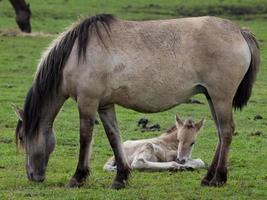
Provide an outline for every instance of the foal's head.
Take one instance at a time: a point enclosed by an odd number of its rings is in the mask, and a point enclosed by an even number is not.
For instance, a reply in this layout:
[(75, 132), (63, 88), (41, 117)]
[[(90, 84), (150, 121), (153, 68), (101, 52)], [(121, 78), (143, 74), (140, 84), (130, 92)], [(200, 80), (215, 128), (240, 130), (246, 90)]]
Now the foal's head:
[(197, 123), (196, 123), (191, 119), (190, 118), (183, 121), (176, 115), (176, 119), (177, 137), (178, 147), (177, 158), (177, 162), (181, 164), (184, 164), (191, 156), (192, 150), (196, 139), (198, 134), (198, 132), (203, 125), (204, 119), (203, 119)]
[(54, 149), (55, 145), (55, 139), (52, 130), (43, 131), (39, 130), (38, 131), (40, 132), (37, 137), (32, 138), (28, 138), (25, 136), (25, 132), (23, 127), (23, 110), (19, 108), (14, 106), (14, 109), (17, 116), (19, 118), (16, 129), (16, 141), (17, 145), (19, 144), (24, 148), (26, 153), (25, 164), (28, 179), (32, 181), (41, 182), (45, 179), (45, 173), (48, 161), (50, 155)]

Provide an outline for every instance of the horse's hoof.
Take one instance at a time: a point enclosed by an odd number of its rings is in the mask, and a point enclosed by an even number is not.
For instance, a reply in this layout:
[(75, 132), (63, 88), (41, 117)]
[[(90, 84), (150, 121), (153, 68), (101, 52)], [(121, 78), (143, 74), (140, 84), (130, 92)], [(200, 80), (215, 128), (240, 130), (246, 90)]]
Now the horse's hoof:
[(117, 190), (125, 188), (125, 183), (117, 182), (119, 181), (114, 181), (111, 187), (112, 189), (116, 189)]
[(75, 179), (77, 178), (71, 178), (71, 179), (67, 185), (65, 186), (68, 188), (76, 188), (80, 187), (85, 183), (83, 182), (79, 182)]
[(209, 186), (209, 180), (207, 178), (203, 178), (201, 182), (201, 186)]
[(220, 187), (224, 185), (225, 185), (226, 182), (221, 180), (216, 180), (216, 178), (214, 178), (209, 182), (209, 186), (216, 187)]

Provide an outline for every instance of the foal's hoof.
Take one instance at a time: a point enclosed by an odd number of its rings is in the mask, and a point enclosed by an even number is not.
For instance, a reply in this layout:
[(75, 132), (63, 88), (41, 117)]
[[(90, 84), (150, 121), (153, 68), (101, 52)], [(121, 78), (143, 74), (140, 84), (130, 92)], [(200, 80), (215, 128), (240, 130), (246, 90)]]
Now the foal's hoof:
[(111, 187), (113, 189), (117, 189), (117, 190), (125, 188), (125, 183), (117, 182), (119, 181), (114, 181)]
[(83, 184), (84, 186), (84, 182), (79, 182), (75, 179), (77, 178), (71, 178), (71, 179), (67, 185), (66, 187), (69, 188), (77, 188), (82, 186)]

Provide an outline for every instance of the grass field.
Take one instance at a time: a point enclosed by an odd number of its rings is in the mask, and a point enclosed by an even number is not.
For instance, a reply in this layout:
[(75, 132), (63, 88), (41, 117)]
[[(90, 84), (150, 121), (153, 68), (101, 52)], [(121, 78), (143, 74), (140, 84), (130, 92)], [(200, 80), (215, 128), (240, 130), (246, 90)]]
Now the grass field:
[[(36, 34), (32, 36), (19, 35), (14, 19), (14, 12), (7, 0), (1, 0), (0, 5), (0, 199), (142, 199), (260, 199), (267, 199), (267, 95), (267, 47), (267, 4), (266, 0), (207, 0), (203, 1), (187, 0), (135, 0), (129, 1), (105, 0), (78, 0), (74, 1), (66, 0), (31, 0), (32, 18), (32, 28)], [(151, 173), (134, 171), (126, 189), (116, 191), (109, 188), (115, 174), (103, 172), (102, 167), (112, 152), (101, 125), (95, 126), (92, 162), (92, 173), (84, 187), (77, 189), (66, 189), (65, 185), (75, 170), (78, 158), (79, 142), (79, 127), (78, 114), (75, 103), (69, 100), (65, 104), (56, 120), (55, 127), (57, 146), (50, 159), (45, 182), (40, 184), (28, 182), (25, 174), (23, 150), (17, 153), (14, 140), (14, 132), (17, 120), (10, 106), (12, 102), (22, 106), (27, 91), (31, 84), (37, 63), (41, 53), (57, 34), (62, 32), (64, 28), (80, 18), (98, 13), (111, 13), (121, 18), (137, 20), (171, 18), (183, 16), (193, 16), (211, 14), (225, 17), (233, 20), (243, 26), (248, 27), (254, 32), (260, 42), (262, 62), (253, 93), (248, 105), (242, 112), (236, 111), (234, 115), (236, 124), (236, 129), (231, 148), (229, 163), (229, 180), (223, 188), (209, 188), (200, 186), (200, 181), (206, 172), (204, 169), (192, 172), (161, 172)], [(217, 139), (215, 127), (205, 98), (201, 95), (193, 97), (205, 104), (184, 104), (166, 112), (155, 114), (143, 114), (117, 107), (117, 115), (122, 136), (124, 140), (146, 138), (158, 135), (162, 132), (147, 132), (143, 133), (136, 129), (137, 120), (145, 115), (152, 123), (159, 123), (163, 131), (174, 123), (174, 114), (178, 113), (183, 117), (192, 116), (195, 120), (206, 117), (206, 123), (199, 136), (192, 156), (202, 158), (205, 162), (210, 163), (216, 146)], [(253, 119), (256, 115), (260, 115), (264, 118), (260, 120)]]

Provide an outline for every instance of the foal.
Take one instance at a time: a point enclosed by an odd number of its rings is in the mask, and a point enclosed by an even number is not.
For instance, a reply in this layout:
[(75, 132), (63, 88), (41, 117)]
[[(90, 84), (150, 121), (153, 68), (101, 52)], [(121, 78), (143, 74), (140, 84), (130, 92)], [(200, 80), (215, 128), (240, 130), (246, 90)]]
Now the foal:
[[(193, 147), (199, 131), (203, 124), (203, 120), (197, 123), (190, 119), (186, 119), (183, 123), (176, 114), (176, 125), (165, 132), (161, 136), (149, 139), (137, 140), (134, 141), (130, 140), (123, 143), (125, 152), (129, 163), (132, 169), (142, 170), (159, 171), (170, 170), (193, 169), (200, 168), (205, 166), (204, 162), (200, 159), (190, 159)], [(117, 166), (114, 157), (111, 157), (104, 166), (104, 170), (111, 171), (116, 170)]]

